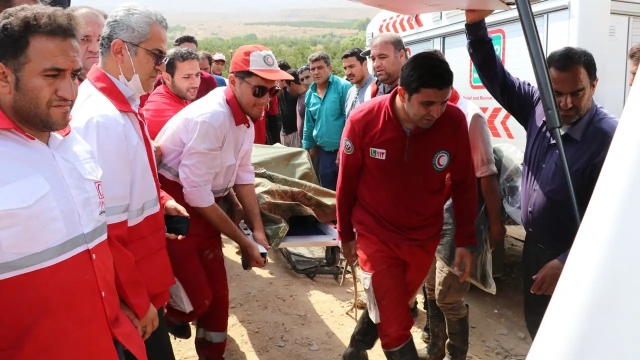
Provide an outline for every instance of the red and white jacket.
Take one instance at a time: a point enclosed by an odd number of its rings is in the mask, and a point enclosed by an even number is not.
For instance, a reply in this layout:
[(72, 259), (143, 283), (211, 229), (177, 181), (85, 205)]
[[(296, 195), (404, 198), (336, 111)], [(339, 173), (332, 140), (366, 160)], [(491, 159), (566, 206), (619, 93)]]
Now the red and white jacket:
[(109, 236), (116, 241), (110, 245), (115, 259), (116, 281), (120, 297), (141, 319), (148, 311), (151, 302), (157, 309), (165, 304), (169, 297), (169, 288), (175, 283), (166, 248), (163, 206), (171, 198), (159, 189), (156, 165), (146, 123), (138, 115), (137, 102), (131, 90), (95, 65), (79, 88), (79, 94), (73, 109), (71, 127), (91, 146), (103, 171), (103, 190), (107, 201), (106, 208)]
[(113, 258), (108, 245), (104, 198), (101, 192), (101, 171), (88, 144), (69, 128), (51, 135), (47, 145), (24, 132), (0, 111), (0, 152), (3, 156), (0, 162), (0, 310), (0, 359), (23, 360), (41, 359), (56, 360), (80, 359), (111, 360), (118, 358), (114, 344), (114, 339), (131, 351), (137, 359), (147, 359), (143, 340), (120, 308), (120, 300), (116, 289)]

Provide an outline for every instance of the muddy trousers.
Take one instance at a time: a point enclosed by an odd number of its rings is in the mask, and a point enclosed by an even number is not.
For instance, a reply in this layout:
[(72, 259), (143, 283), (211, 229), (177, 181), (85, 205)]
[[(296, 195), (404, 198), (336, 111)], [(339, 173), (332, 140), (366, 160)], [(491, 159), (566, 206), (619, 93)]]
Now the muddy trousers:
[(534, 339), (540, 326), (545, 313), (552, 296), (532, 294), (530, 290), (533, 285), (534, 281), (532, 277), (538, 273), (546, 264), (558, 257), (562, 253), (549, 251), (543, 247), (528, 239), (525, 239), (522, 256), (523, 278), (524, 312), (525, 322), (529, 333), (532, 339)]
[(370, 318), (377, 325), (378, 333), (383, 350), (388, 351), (397, 350), (411, 340), (411, 329), (414, 324), (409, 304), (424, 281), (434, 257), (439, 238), (427, 242), (407, 243), (393, 243), (359, 231), (357, 235), (357, 254), (361, 272), (361, 282), (367, 297), (367, 307)]
[(182, 193), (182, 187), (177, 183), (168, 181), (161, 176), (161, 182), (164, 190), (178, 202), (186, 208), (190, 215), (190, 226), (188, 235), (182, 241), (167, 241), (167, 248), (174, 274), (184, 289), (194, 309), (189, 313), (185, 313), (168, 306), (166, 317), (169, 322), (188, 322), (197, 321), (195, 345), (198, 356), (210, 360), (223, 360), (226, 345), (229, 310), (229, 292), (220, 232), (201, 217), (197, 213), (194, 209), (186, 205)]
[(436, 258), (431, 268), (424, 284), (424, 292), (427, 300), (436, 300), (437, 305), (442, 311), (447, 319), (458, 320), (467, 316), (468, 312), (464, 297), (468, 292), (470, 287), (470, 283), (466, 281), (461, 283), (458, 276), (449, 269), (444, 262)]

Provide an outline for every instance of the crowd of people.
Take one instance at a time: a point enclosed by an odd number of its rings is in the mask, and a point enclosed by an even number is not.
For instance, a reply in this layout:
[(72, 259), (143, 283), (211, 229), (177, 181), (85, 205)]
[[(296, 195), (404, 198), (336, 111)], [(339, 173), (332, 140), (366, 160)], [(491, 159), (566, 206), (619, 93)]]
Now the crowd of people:
[[(109, 14), (91, 7), (55, 7), (16, 0), (0, 6), (0, 148), (4, 155), (0, 170), (0, 285), (3, 327), (0, 331), (0, 359), (175, 359), (169, 335), (191, 339), (191, 323), (195, 324), (195, 347), (200, 359), (224, 359), (229, 311), (229, 289), (222, 250), (222, 234), (238, 244), (244, 260), (253, 268), (267, 265), (258, 245), (269, 249), (254, 189), (254, 172), (251, 162), (253, 144), (275, 144), (306, 149), (316, 165), (320, 186), (336, 191), (338, 232), (344, 257), (350, 265), (357, 261), (368, 303), (343, 354), (343, 360), (365, 360), (378, 339), (388, 360), (466, 360), (469, 344), (469, 309), (464, 300), (477, 243), (499, 244), (505, 237), (498, 180), (488, 125), (481, 110), (454, 89), (454, 75), (443, 53), (430, 49), (410, 57), (400, 36), (387, 33), (376, 36), (368, 49), (352, 48), (340, 58), (346, 77), (334, 76), (332, 59), (322, 50), (309, 55), (308, 63), (294, 69), (261, 44), (236, 48), (228, 65), (228, 79), (222, 76), (228, 61), (224, 54), (199, 51), (196, 37), (181, 35), (167, 52), (167, 21), (160, 12), (135, 4), (121, 5)], [(466, 11), (469, 54), (486, 89), (527, 131), (522, 190), (522, 219), (527, 234), (523, 253), (524, 317), (534, 338), (576, 235), (567, 185), (553, 138), (547, 131), (538, 89), (511, 75), (496, 56), (484, 20), (491, 11)], [(580, 212), (585, 212), (618, 122), (592, 99), (598, 83), (596, 62), (587, 50), (568, 47), (551, 53), (547, 60), (563, 124), (563, 138)], [(411, 337), (415, 296), (423, 288), (428, 321), (422, 338), (428, 346), (418, 350)], [(444, 217), (455, 218), (455, 261), (449, 264), (434, 255), (442, 237)], [(634, 76), (640, 58), (637, 46), (629, 54)], [(252, 242), (238, 225), (243, 220), (253, 232)], [(486, 225), (476, 222), (480, 211), (486, 211)]]

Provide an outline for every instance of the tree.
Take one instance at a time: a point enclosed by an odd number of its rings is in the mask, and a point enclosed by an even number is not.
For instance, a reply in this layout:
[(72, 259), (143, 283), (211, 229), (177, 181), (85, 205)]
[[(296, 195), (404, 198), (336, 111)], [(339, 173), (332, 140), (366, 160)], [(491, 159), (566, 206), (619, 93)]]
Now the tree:
[[(327, 34), (309, 37), (296, 37), (272, 36), (264, 38), (260, 38), (255, 34), (248, 34), (227, 39), (216, 37), (205, 38), (199, 41), (199, 49), (211, 52), (221, 52), (231, 58), (232, 52), (242, 45), (253, 44), (261, 44), (271, 49), (278, 60), (286, 60), (291, 66), (296, 68), (308, 63), (308, 56), (314, 52), (321, 50), (329, 54), (333, 67), (333, 73), (337, 76), (344, 77), (344, 71), (341, 64), (341, 58), (343, 53), (350, 49), (355, 47), (364, 48), (365, 42), (365, 35), (362, 30), (358, 35), (349, 37), (333, 34)], [(223, 75), (228, 76), (228, 68)], [(228, 64), (232, 60), (229, 57)], [(361, 21), (365, 22), (366, 18)]]

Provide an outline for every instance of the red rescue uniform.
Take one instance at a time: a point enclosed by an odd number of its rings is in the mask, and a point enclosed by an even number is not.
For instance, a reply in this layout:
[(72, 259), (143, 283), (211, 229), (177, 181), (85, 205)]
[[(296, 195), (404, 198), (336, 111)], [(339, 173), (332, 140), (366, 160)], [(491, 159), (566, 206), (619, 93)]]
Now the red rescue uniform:
[(344, 243), (358, 240), (356, 248), (364, 288), (367, 294), (369, 314), (378, 328), (383, 349), (392, 350), (405, 344), (410, 338), (413, 321), (408, 304), (422, 284), (428, 272), (440, 240), (443, 223), (443, 209), (447, 196), (447, 183), (449, 179), (453, 204), (456, 215), (456, 243), (460, 247), (476, 244), (474, 225), (477, 209), (477, 187), (470, 147), (466, 118), (462, 111), (451, 103), (430, 129), (416, 128), (410, 131), (404, 128), (393, 113), (393, 105), (398, 90), (394, 90), (390, 95), (377, 97), (360, 105), (351, 114), (343, 133), (337, 191), (337, 212), (340, 240)]
[(149, 133), (151, 139), (155, 139), (157, 135), (167, 122), (176, 114), (190, 103), (192, 102), (190, 101), (182, 99), (173, 93), (166, 84), (162, 84), (151, 93), (146, 102), (145, 106), (141, 111), (147, 124)]

